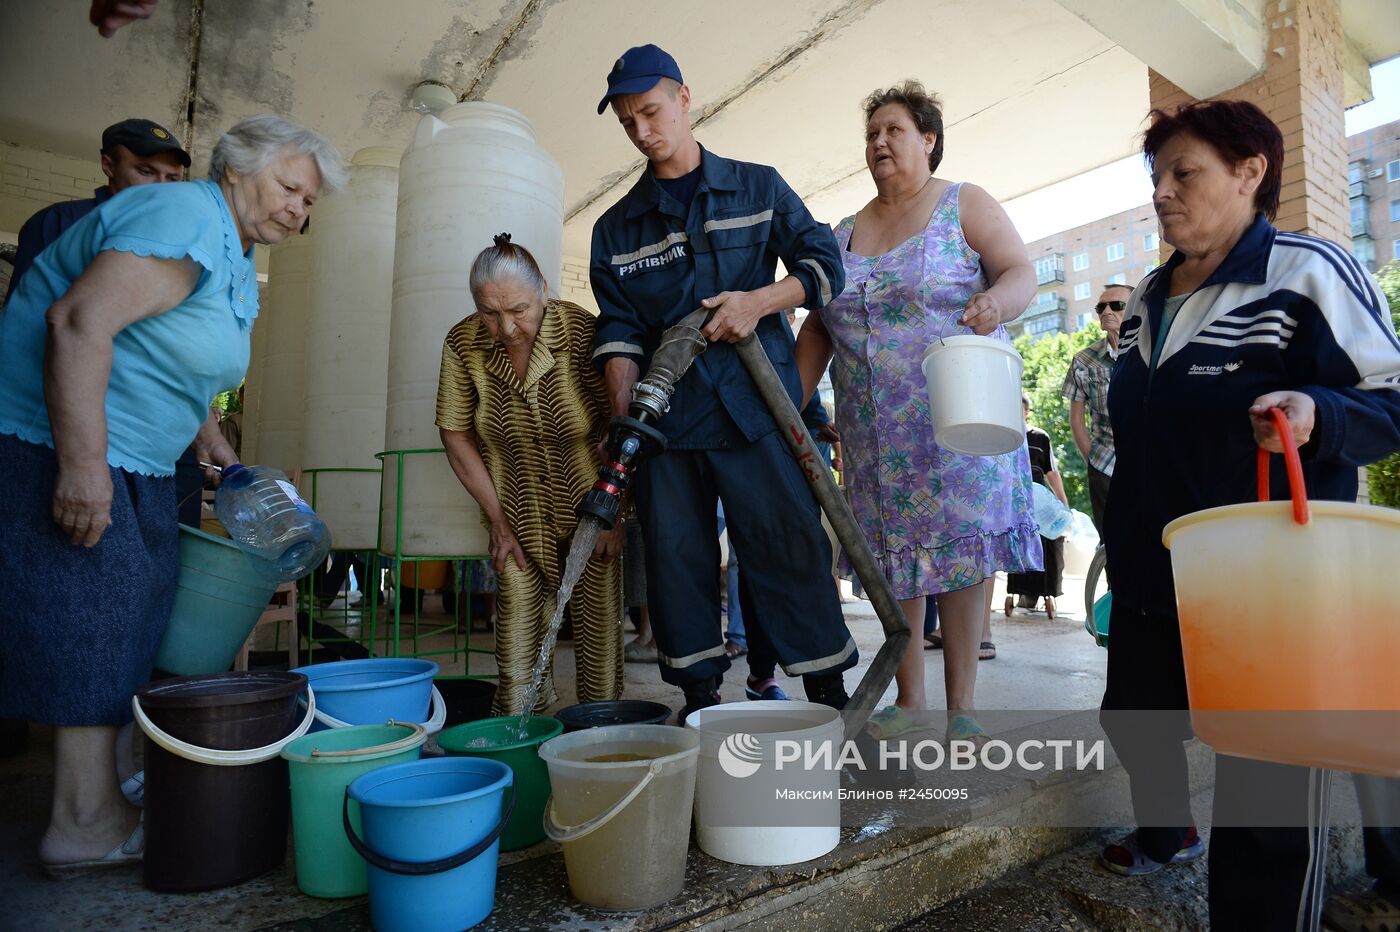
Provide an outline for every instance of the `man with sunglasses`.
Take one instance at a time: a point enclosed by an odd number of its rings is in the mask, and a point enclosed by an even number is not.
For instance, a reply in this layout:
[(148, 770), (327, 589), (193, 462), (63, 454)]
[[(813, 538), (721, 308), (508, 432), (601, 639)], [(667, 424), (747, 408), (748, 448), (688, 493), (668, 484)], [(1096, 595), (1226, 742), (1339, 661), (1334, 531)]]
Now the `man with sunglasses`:
[(1107, 409), (1107, 394), (1113, 366), (1117, 358), (1120, 328), (1131, 287), (1125, 284), (1109, 284), (1102, 293), (1094, 307), (1105, 336), (1077, 354), (1072, 360), (1062, 388), (1062, 395), (1070, 401), (1070, 423), (1075, 443), (1088, 465), (1088, 479), (1093, 523), (1102, 536), (1102, 521), (1115, 459), (1114, 442)]

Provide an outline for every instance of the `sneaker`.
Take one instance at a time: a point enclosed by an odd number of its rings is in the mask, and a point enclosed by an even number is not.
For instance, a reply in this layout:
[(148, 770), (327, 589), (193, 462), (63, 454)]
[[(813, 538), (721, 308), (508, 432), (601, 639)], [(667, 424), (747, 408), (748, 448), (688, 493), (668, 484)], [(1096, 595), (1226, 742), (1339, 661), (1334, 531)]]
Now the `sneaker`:
[[(1151, 859), (1142, 852), (1137, 839), (1136, 830), (1117, 843), (1106, 846), (1100, 854), (1099, 863), (1110, 871), (1123, 876), (1140, 876), (1156, 872), (1168, 864)], [(1169, 863), (1173, 864), (1190, 862), (1202, 856), (1206, 848), (1195, 827), (1191, 826), (1182, 847), (1174, 854)]]
[(762, 700), (769, 701), (791, 701), (789, 697), (774, 678), (759, 680), (750, 677), (747, 681), (745, 693), (747, 698), (754, 701)]

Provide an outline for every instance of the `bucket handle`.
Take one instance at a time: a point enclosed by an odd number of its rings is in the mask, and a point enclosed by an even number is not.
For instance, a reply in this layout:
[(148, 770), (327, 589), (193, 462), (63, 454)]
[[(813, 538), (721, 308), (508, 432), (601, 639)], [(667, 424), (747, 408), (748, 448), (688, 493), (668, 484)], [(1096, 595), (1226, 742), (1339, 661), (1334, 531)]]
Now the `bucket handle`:
[[(1302, 526), (1310, 521), (1307, 496), (1301, 461), (1294, 436), (1285, 414), (1279, 407), (1268, 409), (1281, 439), (1292, 501), (1294, 521)], [(1257, 458), (1257, 485), (1259, 502), (1270, 501), (1270, 452), (1260, 446)]]
[[(409, 736), (387, 744), (376, 747), (364, 748), (354, 748), (338, 751), (323, 751), (313, 747), (308, 756), (320, 760), (335, 758), (351, 757), (378, 751), (382, 751), (402, 745), (420, 746), (427, 735), (427, 730), (424, 724), (397, 722), (391, 718), (386, 724), (390, 726), (406, 727), (412, 730)], [(407, 750), (412, 748), (405, 747), (401, 750)], [(419, 744), (413, 744), (416, 740)]]
[(133, 694), (132, 705), (135, 719), (141, 729), (152, 742), (177, 756), (199, 763), (217, 766), (239, 766), (260, 763), (277, 757), (286, 746), (309, 731), (315, 716), (315, 702), (313, 688), (308, 683), (305, 688), (307, 696), (307, 713), (292, 733), (274, 743), (258, 748), (239, 750), (210, 749), (187, 743), (170, 735), (162, 730), (151, 721), (140, 704), (139, 696)]
[(374, 851), (356, 833), (349, 814), (349, 786), (345, 791), (342, 808), (343, 827), (349, 842), (354, 851), (370, 865), (391, 873), (407, 876), (422, 876), (443, 873), (464, 865), (478, 857), (497, 841), (510, 819), (516, 800), (515, 788), (513, 782), (507, 786), (508, 797), (498, 822), (490, 832), (475, 844), (463, 851), (439, 860), (430, 862), (405, 862), (389, 858)]
[[(429, 736), (433, 735), (441, 731), (446, 719), (445, 701), (435, 684), (431, 691), (430, 713), (428, 721), (421, 723), (426, 729)], [(350, 723), (344, 722), (319, 709), (315, 713), (315, 721), (329, 728), (338, 728), (351, 727)], [(392, 720), (389, 724), (409, 724)]]
[(642, 792), (657, 775), (661, 766), (659, 761), (653, 761), (647, 772), (630, 791), (606, 811), (578, 825), (572, 826), (563, 826), (557, 823), (552, 793), (544, 812), (544, 826), (546, 834), (551, 840), (558, 842), (570, 842), (578, 840), (601, 828), (618, 815)]

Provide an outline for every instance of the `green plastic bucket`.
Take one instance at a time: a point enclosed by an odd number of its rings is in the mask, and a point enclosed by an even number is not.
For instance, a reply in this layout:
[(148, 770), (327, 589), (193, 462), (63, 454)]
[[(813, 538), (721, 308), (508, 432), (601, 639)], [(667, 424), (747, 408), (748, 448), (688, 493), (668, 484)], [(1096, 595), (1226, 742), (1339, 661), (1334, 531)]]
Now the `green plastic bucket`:
[(179, 527), (181, 568), (171, 617), (155, 658), (155, 668), (174, 674), (188, 675), (228, 671), (278, 585), (259, 572), (251, 558), (229, 540), (183, 525)]
[(508, 765), (514, 773), (515, 801), (514, 810), (501, 837), (501, 850), (516, 850), (536, 844), (545, 838), (543, 815), (551, 793), (548, 769), (537, 753), (541, 744), (562, 733), (564, 724), (553, 717), (533, 716), (528, 720), (525, 739), (517, 738), (518, 716), (491, 718), (459, 725), (443, 731), (437, 737), (437, 744), (449, 755), (489, 758)]
[[(342, 807), (347, 786), (359, 776), (388, 765), (417, 760), (426, 738), (426, 729), (419, 724), (357, 725), (308, 734), (290, 743), (280, 754), (289, 764), (297, 887), (308, 895), (323, 898), (341, 898), (365, 894), (369, 888), (364, 860), (352, 850), (343, 826)], [(350, 817), (358, 833), (362, 830), (358, 803), (350, 803)]]

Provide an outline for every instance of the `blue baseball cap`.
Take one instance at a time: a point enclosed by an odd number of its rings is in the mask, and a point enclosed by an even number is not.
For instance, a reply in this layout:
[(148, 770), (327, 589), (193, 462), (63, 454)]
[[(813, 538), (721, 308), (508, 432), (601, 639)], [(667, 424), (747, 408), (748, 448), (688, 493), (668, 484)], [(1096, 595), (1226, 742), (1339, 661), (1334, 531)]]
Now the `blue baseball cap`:
[(617, 60), (608, 76), (608, 89), (598, 105), (597, 113), (601, 116), (614, 96), (643, 93), (654, 87), (661, 78), (670, 78), (679, 83), (684, 83), (679, 67), (672, 56), (654, 44), (647, 44), (629, 49)]

